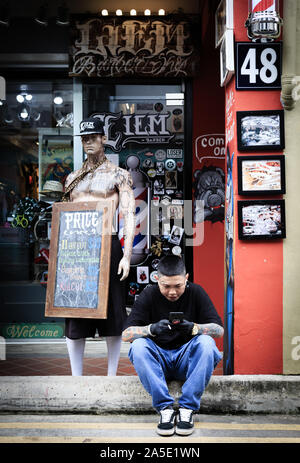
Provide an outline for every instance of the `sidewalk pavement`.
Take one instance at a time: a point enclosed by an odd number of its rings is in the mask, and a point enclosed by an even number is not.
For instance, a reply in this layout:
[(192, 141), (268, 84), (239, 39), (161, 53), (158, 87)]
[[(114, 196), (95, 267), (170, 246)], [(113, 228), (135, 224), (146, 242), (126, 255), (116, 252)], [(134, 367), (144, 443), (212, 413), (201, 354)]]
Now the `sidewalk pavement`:
[[(18, 340), (7, 340), (6, 345), (6, 360), (0, 362), (0, 376), (53, 376), (51, 375), (66, 376), (71, 375), (71, 369), (65, 339), (59, 340), (42, 340), (38, 341)], [(83, 376), (105, 376), (107, 373), (107, 353), (106, 342), (100, 338), (90, 339), (86, 340), (83, 368)], [(128, 351), (131, 344), (123, 342), (121, 345), (121, 350), (117, 376), (136, 376), (135, 370), (128, 358)], [(214, 372), (215, 375), (223, 375), (223, 364), (220, 362)]]
[[(86, 341), (84, 377), (70, 377), (69, 363), (65, 344), (62, 340), (58, 343), (35, 343), (7, 342), (7, 360), (0, 361), (0, 412), (45, 413), (92, 413), (96, 414), (111, 413), (153, 413), (150, 395), (145, 391), (127, 357), (129, 345), (122, 344), (120, 363), (117, 377), (106, 377), (106, 348), (105, 341)], [(243, 375), (223, 376), (221, 371), (216, 370), (203, 395), (201, 405), (201, 413), (263, 413), (300, 414), (300, 376), (268, 375)], [(169, 385), (171, 393), (178, 401), (182, 384), (173, 380)], [(48, 362), (51, 371), (44, 369)]]

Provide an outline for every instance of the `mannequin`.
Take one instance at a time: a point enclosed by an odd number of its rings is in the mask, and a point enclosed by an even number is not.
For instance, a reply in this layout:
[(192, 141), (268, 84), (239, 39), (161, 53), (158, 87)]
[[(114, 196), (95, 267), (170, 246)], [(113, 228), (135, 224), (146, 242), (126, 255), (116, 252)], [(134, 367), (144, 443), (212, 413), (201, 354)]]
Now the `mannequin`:
[(82, 168), (70, 174), (66, 178), (64, 200), (76, 202), (102, 200), (113, 200), (113, 213), (119, 207), (124, 219), (124, 247), (123, 254), (117, 235), (112, 234), (111, 264), (109, 289), (108, 310), (107, 319), (103, 320), (71, 318), (66, 319), (66, 339), (71, 366), (72, 376), (81, 376), (83, 372), (83, 358), (86, 338), (94, 336), (97, 328), (100, 336), (106, 337), (108, 361), (107, 376), (116, 376), (120, 353), (122, 328), (126, 317), (125, 296), (125, 290), (124, 281), (129, 273), (132, 248), (135, 231), (135, 201), (132, 186), (132, 180), (130, 175), (127, 171), (116, 166), (107, 160), (104, 153), (104, 146), (106, 139), (102, 122), (97, 118), (86, 118), (80, 124), (80, 132), (83, 148), (87, 156)]

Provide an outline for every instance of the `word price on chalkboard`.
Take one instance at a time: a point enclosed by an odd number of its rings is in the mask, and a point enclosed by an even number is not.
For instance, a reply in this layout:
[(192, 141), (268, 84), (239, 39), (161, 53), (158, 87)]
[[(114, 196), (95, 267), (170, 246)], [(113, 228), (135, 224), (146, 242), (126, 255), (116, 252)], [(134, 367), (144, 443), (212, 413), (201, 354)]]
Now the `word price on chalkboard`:
[(282, 46), (281, 42), (267, 43), (259, 43), (237, 42), (235, 51), (236, 61), (236, 90), (252, 90), (281, 89), (281, 78)]
[(111, 226), (112, 211), (111, 203), (103, 204), (96, 202), (87, 202), (85, 203), (58, 203), (53, 205), (51, 240), (50, 251), (49, 274), (47, 287), (46, 308), (46, 315), (83, 318), (106, 318), (108, 287), (108, 280), (110, 264)]

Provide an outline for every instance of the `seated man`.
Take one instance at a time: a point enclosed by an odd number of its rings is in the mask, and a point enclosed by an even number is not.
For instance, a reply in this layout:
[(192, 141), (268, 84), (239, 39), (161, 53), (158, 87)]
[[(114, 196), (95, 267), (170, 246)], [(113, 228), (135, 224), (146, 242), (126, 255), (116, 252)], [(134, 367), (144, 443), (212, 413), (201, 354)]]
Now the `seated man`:
[[(219, 337), (223, 336), (222, 322), (210, 299), (202, 287), (196, 284), (188, 282), (188, 277), (183, 260), (177, 256), (172, 255), (162, 258), (158, 266), (158, 284), (145, 288), (141, 294), (136, 300), (129, 316), (125, 323), (122, 339), (132, 343), (129, 353), (129, 357), (144, 387), (152, 397), (153, 406), (160, 414), (160, 421), (157, 427), (158, 434), (165, 436), (171, 435), (175, 432), (180, 435), (190, 435), (193, 431), (193, 413), (199, 410), (201, 397), (217, 364), (221, 360), (221, 356), (212, 337)], [(172, 379), (184, 381), (182, 388), (182, 394), (178, 401), (179, 407), (179, 413), (176, 421), (176, 413), (173, 408), (174, 400), (168, 391), (167, 381)], [(169, 321), (169, 312), (183, 312), (183, 320), (177, 324)]]

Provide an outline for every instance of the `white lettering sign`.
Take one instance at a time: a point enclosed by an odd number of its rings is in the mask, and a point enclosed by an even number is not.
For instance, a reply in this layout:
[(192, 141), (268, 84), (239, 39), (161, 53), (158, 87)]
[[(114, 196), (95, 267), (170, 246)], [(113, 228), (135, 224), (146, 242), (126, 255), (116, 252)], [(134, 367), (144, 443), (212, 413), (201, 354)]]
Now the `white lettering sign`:
[(121, 112), (117, 114), (106, 113), (94, 114), (94, 117), (98, 117), (103, 122), (105, 134), (107, 138), (106, 145), (111, 147), (114, 151), (118, 152), (125, 147), (127, 143), (144, 143), (161, 144), (168, 143), (174, 136), (167, 128), (167, 121), (170, 116), (170, 113), (162, 114), (133, 114), (125, 115)]

